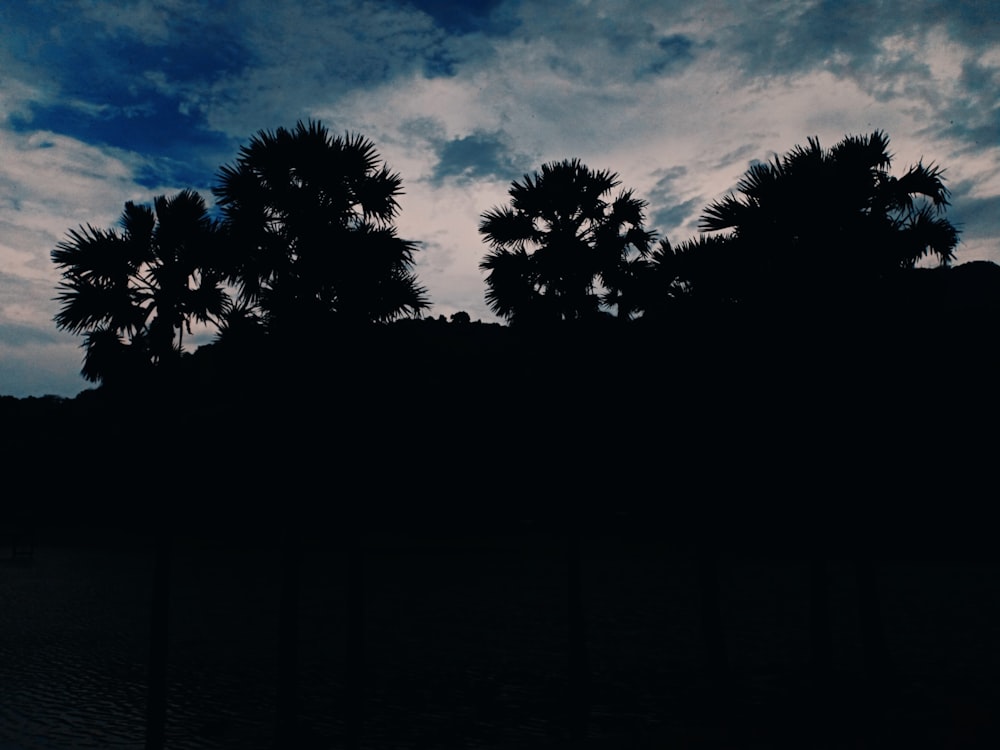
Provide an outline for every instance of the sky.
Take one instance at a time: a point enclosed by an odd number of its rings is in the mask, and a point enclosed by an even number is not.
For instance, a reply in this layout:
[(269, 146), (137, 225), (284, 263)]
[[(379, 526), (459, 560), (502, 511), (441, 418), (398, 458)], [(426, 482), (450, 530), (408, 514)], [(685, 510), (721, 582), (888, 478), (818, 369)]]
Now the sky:
[(817, 136), (823, 146), (880, 128), (890, 135), (894, 174), (921, 160), (943, 166), (953, 202), (947, 217), (963, 231), (956, 262), (1000, 258), (1000, 3), (987, 0), (478, 0), (18, 0), (0, 4), (0, 395), (74, 395), (89, 385), (80, 376), (80, 339), (55, 329), (57, 272), (49, 254), (70, 230), (82, 225), (113, 227), (126, 201), (144, 202), (191, 187), (210, 200), (216, 174), (256, 132), (314, 118), (336, 133), (358, 133), (373, 140), (383, 160), (404, 179), (397, 226), (401, 237), (421, 243), (415, 272), (431, 298), (433, 316), (464, 310), (475, 320), (495, 321), (484, 301), (484, 275), (477, 267), (487, 249), (477, 230), (482, 213), (507, 201), (509, 185), (546, 163), (576, 157), (592, 169), (609, 169), (647, 203), (647, 227), (676, 243), (697, 236), (701, 210), (733, 188), (747, 168)]

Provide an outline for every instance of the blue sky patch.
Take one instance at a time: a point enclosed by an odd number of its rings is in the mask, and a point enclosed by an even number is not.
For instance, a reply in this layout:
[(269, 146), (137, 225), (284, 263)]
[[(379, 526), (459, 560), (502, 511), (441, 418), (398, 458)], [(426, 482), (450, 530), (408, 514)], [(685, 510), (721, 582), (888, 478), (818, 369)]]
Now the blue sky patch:
[(502, 180), (512, 180), (518, 178), (523, 171), (519, 161), (510, 151), (498, 133), (475, 133), (468, 136), (444, 142), (438, 150), (439, 159), (431, 180), (438, 184), (450, 177), (467, 180), (477, 178), (494, 178)]

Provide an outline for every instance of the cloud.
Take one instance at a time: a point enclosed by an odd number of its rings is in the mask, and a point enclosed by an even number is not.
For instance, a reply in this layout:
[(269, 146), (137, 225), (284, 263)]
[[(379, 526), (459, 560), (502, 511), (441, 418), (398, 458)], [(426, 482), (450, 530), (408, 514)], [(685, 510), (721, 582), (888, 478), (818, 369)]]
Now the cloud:
[[(372, 135), (423, 194), (425, 180), (440, 188), (444, 177), (465, 174), (469, 182), (502, 180), (495, 163), (514, 150), (530, 172), (544, 162), (578, 155), (589, 166), (619, 171), (625, 184), (650, 201), (649, 225), (680, 240), (696, 231), (697, 217), (708, 202), (733, 189), (752, 159), (767, 159), (817, 134), (829, 146), (847, 134), (883, 128), (891, 132), (901, 164), (914, 163), (925, 153), (952, 154), (956, 141), (921, 142), (928, 104), (901, 106), (882, 84), (891, 81), (928, 96), (934, 84), (928, 73), (947, 79), (955, 51), (936, 48), (934, 65), (921, 67), (909, 53), (881, 61), (881, 78), (865, 77), (864, 64), (896, 42), (882, 42), (886, 35), (866, 30), (865, 39), (821, 39), (821, 20), (837, 17), (833, 6), (799, 19), (805, 8), (801, 3), (755, 6), (744, 12), (729, 4), (722, 8), (680, 4), (674, 13), (664, 13), (657, 3), (593, 3), (585, 9), (569, 4), (521, 4), (519, 25), (506, 38), (491, 38), (478, 53), (467, 56), (452, 77), (431, 79), (415, 72), (337, 101), (324, 109), (324, 118), (353, 123)], [(777, 41), (783, 50), (813, 44), (794, 53), (796, 65), (768, 64), (758, 53), (782, 27), (770, 22), (792, 15), (798, 30)], [(503, 202), (502, 184), (495, 186), (500, 199), (486, 203), (477, 211), (449, 210), (453, 223), (474, 226), (481, 210)], [(649, 70), (652, 52), (663, 54), (673, 75), (646, 76), (635, 84), (635, 70)], [(864, 14), (848, 20), (848, 29), (875, 22)], [(481, 277), (470, 277), (469, 296), (481, 296)], [(432, 201), (451, 199), (447, 190), (437, 189), (428, 194)], [(464, 257), (457, 245), (452, 257)], [(742, 33), (742, 47), (733, 42)]]
[(0, 319), (0, 345), (5, 345), (10, 347), (19, 348), (34, 344), (49, 344), (62, 341), (54, 333), (32, 326), (7, 322)]
[(111, 3), (89, 0), (75, 3), (79, 16), (95, 23), (105, 30), (108, 36), (128, 36), (140, 38), (151, 44), (166, 44), (179, 27), (196, 24), (199, 18), (207, 9), (206, 4), (192, 0), (127, 0)]
[(683, 166), (678, 166), (658, 170), (654, 173), (658, 178), (654, 186), (648, 191), (649, 209), (647, 226), (658, 233), (659, 238), (667, 237), (673, 244), (685, 239), (696, 230), (695, 222), (698, 214), (704, 206), (704, 201), (701, 195), (690, 195), (691, 185), (685, 185), (685, 181), (688, 176), (688, 169)]
[(455, 179), (461, 182), (484, 178), (493, 180), (510, 181), (520, 176), (531, 165), (524, 157), (514, 154), (508, 145), (508, 140), (502, 132), (490, 133), (476, 132), (470, 135), (449, 140), (441, 143), (438, 149), (438, 160), (431, 178), (431, 182), (439, 184), (446, 179)]
[(465, 34), (475, 33), (498, 34), (509, 33), (516, 25), (516, 20), (506, 7), (504, 0), (479, 0), (471, 3), (466, 0), (413, 0), (412, 5), (432, 18), (436, 26), (450, 33)]
[(987, 259), (1000, 263), (1000, 190), (997, 185), (985, 189), (981, 182), (967, 179), (951, 183), (951, 205), (946, 215), (962, 232), (956, 254), (959, 262), (975, 259)]
[(684, 198), (679, 190), (673, 185), (676, 179), (687, 171), (682, 167), (668, 172), (649, 193), (650, 209), (648, 226), (662, 238), (668, 238), (674, 243), (687, 237), (695, 232), (697, 216), (705, 204), (701, 196)]
[(475, 319), (495, 320), (485, 305), (483, 277), (478, 265), (487, 250), (478, 231), (481, 214), (491, 207), (506, 202), (509, 182), (479, 181), (457, 182), (449, 179), (438, 183), (427, 180), (419, 183), (403, 197), (397, 224), (400, 236), (421, 240), (421, 250), (416, 254), (418, 279), (428, 289), (436, 314), (466, 310)]
[[(50, 260), (50, 252), (69, 230), (85, 223), (104, 228), (115, 224), (126, 200), (148, 203), (155, 194), (174, 192), (171, 185), (159, 185), (152, 191), (135, 179), (147, 163), (137, 154), (82, 143), (76, 139), (45, 131), (22, 133), (0, 130), (0, 151), (5, 157), (0, 163), (0, 340), (3, 363), (0, 367), (0, 394), (21, 395), (16, 384), (31, 381), (46, 392), (72, 396), (86, 385), (79, 375), (81, 356), (75, 338), (55, 331), (53, 319), (57, 306), (53, 300), (60, 275)], [(38, 367), (37, 379), (31, 374)]]
[[(0, 65), (5, 81), (0, 96), (0, 267), (8, 278), (0, 287), (1, 326), (9, 323), (5, 356), (24, 356), (35, 326), (40, 348), (51, 329), (51, 293), (57, 278), (47, 254), (71, 226), (112, 226), (126, 200), (142, 201), (189, 186), (207, 192), (218, 166), (235, 160), (239, 146), (260, 129), (294, 125), (296, 119), (319, 118), (335, 132), (348, 130), (368, 136), (404, 183), (399, 235), (422, 242), (417, 271), (439, 310), (464, 309), (487, 320), (479, 262), (485, 250), (477, 229), (482, 212), (506, 201), (510, 182), (548, 162), (576, 156), (592, 168), (612, 170), (649, 205), (647, 225), (679, 242), (693, 234), (703, 206), (732, 189), (752, 159), (766, 160), (815, 135), (828, 147), (847, 134), (883, 129), (891, 135), (897, 173), (921, 158), (944, 165), (955, 192), (951, 217), (965, 225), (960, 254), (997, 253), (996, 199), (1000, 192), (1000, 34), (992, 4), (974, 0), (947, 3), (845, 0), (752, 0), (742, 3), (684, 0), (491, 0), (474, 4), (455, 0), (314, 0), (304, 3), (125, 0), (119, 2), (30, 0), (0, 5)], [(49, 344), (64, 351), (71, 374), (80, 368), (76, 346)]]
[(247, 56), (247, 64), (239, 71), (230, 71), (188, 95), (187, 106), (202, 112), (210, 129), (244, 138), (257, 130), (289, 124), (356, 91), (363, 90), (418, 72), (432, 76), (450, 74), (460, 55), (429, 16), (410, 8), (398, 7), (388, 3), (354, 2), (310, 3), (275, 3), (256, 0), (239, 5), (239, 17), (233, 20), (241, 30), (240, 42)]
[(662, 38), (657, 41), (656, 45), (662, 54), (651, 64), (651, 71), (658, 74), (671, 73), (682, 69), (693, 62), (694, 56), (693, 52), (695, 45), (691, 39), (681, 34), (674, 34)]

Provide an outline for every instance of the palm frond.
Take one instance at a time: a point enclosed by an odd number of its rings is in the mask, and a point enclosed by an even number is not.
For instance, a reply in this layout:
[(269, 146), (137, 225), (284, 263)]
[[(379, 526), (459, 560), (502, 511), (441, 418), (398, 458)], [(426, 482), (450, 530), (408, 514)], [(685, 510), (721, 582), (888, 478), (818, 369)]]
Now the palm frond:
[(142, 247), (148, 247), (151, 239), (156, 219), (151, 207), (143, 205), (137, 205), (129, 200), (125, 205), (119, 224), (126, 238), (137, 246)]
[(949, 221), (939, 216), (931, 206), (924, 205), (916, 212), (901, 231), (901, 245), (908, 249), (903, 261), (907, 267), (912, 267), (920, 260), (929, 255), (935, 256), (941, 266), (950, 264), (954, 259), (954, 252), (959, 242), (960, 231)]
[(539, 234), (530, 215), (525, 212), (508, 207), (495, 207), (482, 214), (479, 231), (493, 246), (523, 248), (526, 243), (536, 241)]
[[(285, 321), (307, 317), (305, 307), (324, 315), (337, 310), (352, 316), (367, 308), (390, 309), (380, 302), (361, 303), (364, 296), (382, 294), (374, 280), (374, 268), (382, 268), (385, 284), (392, 284), (402, 298), (397, 308), (406, 311), (426, 305), (426, 290), (416, 285), (410, 269), (416, 244), (397, 239), (392, 223), (399, 209), (397, 197), (402, 194), (402, 178), (381, 160), (373, 142), (360, 134), (333, 135), (319, 121), (299, 121), (292, 130), (259, 131), (241, 151), (235, 165), (221, 169), (214, 192), (224, 213), (225, 259), (222, 265), (226, 278), (239, 289), (241, 303), (258, 307), (266, 320), (279, 313)], [(394, 264), (384, 263), (390, 245), (396, 254)], [(397, 313), (378, 312), (380, 319)], [(403, 287), (408, 283), (413, 286), (404, 296)], [(299, 314), (291, 309), (301, 304)], [(384, 235), (375, 230), (392, 230)]]
[(141, 305), (141, 297), (132, 289), (122, 286), (108, 286), (95, 284), (83, 278), (71, 278), (59, 284), (56, 300), (61, 306), (54, 319), (58, 328), (74, 334), (80, 334), (95, 328), (108, 327), (120, 332), (133, 331), (140, 327), (146, 315)]
[(122, 369), (123, 362), (127, 357), (127, 346), (122, 340), (117, 331), (107, 328), (99, 328), (86, 335), (84, 343), (85, 353), (81, 374), (88, 382), (99, 382), (113, 376)]
[[(826, 294), (845, 289), (851, 275), (867, 287), (902, 268), (911, 268), (924, 255), (936, 255), (945, 264), (951, 261), (959, 232), (940, 216), (949, 199), (940, 168), (933, 164), (912, 166), (901, 178), (888, 173), (892, 161), (888, 136), (881, 130), (868, 135), (848, 136), (826, 152), (815, 137), (768, 163), (753, 163), (732, 192), (708, 205), (700, 218), (699, 227), (704, 232), (721, 232), (722, 245), (702, 247), (692, 254), (691, 287), (700, 294), (710, 288), (712, 297), (728, 299), (782, 295), (801, 298), (803, 283)], [(847, 249), (854, 253), (851, 262), (854, 274), (837, 270), (835, 254)], [(826, 277), (822, 282), (808, 281)]]
[(536, 283), (534, 267), (531, 257), (523, 248), (510, 249), (498, 247), (488, 253), (479, 264), (480, 269), (487, 272), (485, 299), (489, 308), (500, 317), (510, 320), (534, 307), (539, 295)]
[(699, 220), (699, 230), (704, 231), (717, 231), (738, 228), (746, 223), (747, 217), (753, 213), (753, 207), (738, 199), (731, 193), (710, 204), (704, 210)]
[[(932, 163), (926, 165), (918, 163), (907, 170), (895, 183), (895, 193), (905, 196), (909, 199), (913, 196), (920, 196), (930, 200), (935, 208), (940, 212), (949, 207), (950, 192), (945, 185), (943, 175), (945, 170)], [(907, 200), (908, 207), (912, 207), (912, 200)]]
[(76, 276), (91, 279), (98, 283), (113, 283), (126, 278), (134, 272), (138, 264), (133, 246), (114, 230), (103, 230), (88, 226), (68, 231), (66, 239), (57, 244), (51, 255), (52, 260), (56, 266)]
[(592, 170), (576, 158), (544, 163), (539, 171), (514, 181), (509, 189), (510, 205), (491, 209), (482, 215), (479, 232), (492, 248), (480, 264), (481, 270), (488, 271), (486, 299), (492, 311), (511, 322), (581, 319), (595, 315), (601, 304), (618, 304), (624, 291), (618, 287), (629, 282), (627, 268), (631, 254), (646, 255), (654, 235), (643, 228), (647, 203), (635, 197), (632, 190), (621, 190), (613, 199), (610, 194), (621, 184), (617, 174), (608, 170)]

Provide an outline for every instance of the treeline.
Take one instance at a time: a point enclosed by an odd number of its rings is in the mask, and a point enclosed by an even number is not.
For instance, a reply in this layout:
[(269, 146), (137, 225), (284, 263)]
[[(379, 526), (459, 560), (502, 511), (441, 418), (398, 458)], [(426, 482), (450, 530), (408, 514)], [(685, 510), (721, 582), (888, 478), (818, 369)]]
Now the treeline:
[[(222, 215), (213, 219), (202, 197), (188, 190), (145, 206), (126, 204), (119, 227), (74, 229), (52, 254), (63, 273), (57, 326), (84, 336), (84, 376), (103, 387), (47, 409), (7, 409), (6, 448), (14, 466), (43, 478), (46, 488), (31, 506), (59, 518), (92, 514), (141, 520), (157, 509), (174, 517), (267, 523), (278, 507), (358, 512), (380, 524), (516, 518), (525, 513), (604, 525), (609, 507), (745, 542), (767, 538), (806, 545), (864, 530), (878, 536), (907, 517), (906, 502), (933, 486), (957, 496), (950, 461), (978, 450), (968, 435), (998, 417), (989, 393), (1000, 358), (994, 346), (1000, 267), (982, 262), (951, 267), (959, 232), (942, 215), (949, 202), (940, 167), (919, 164), (893, 177), (885, 134), (849, 137), (827, 151), (814, 140), (782, 157), (752, 166), (733, 193), (705, 208), (700, 239), (673, 245), (646, 227), (645, 204), (612, 173), (592, 170), (576, 160), (553, 163), (511, 185), (509, 203), (481, 215), (487, 304), (507, 325), (423, 318), (431, 303), (413, 268), (419, 242), (399, 237), (393, 224), (402, 183), (364, 137), (333, 137), (320, 123), (300, 123), (293, 129), (258, 133), (219, 174), (214, 193)], [(182, 348), (196, 323), (217, 327), (217, 340), (188, 355)], [(778, 530), (795, 517), (810, 534), (795, 541)]]
[[(509, 204), (484, 211), (479, 229), (488, 249), (481, 263), (489, 308), (512, 327), (543, 332), (567, 322), (593, 327), (606, 320), (676, 328), (682, 308), (713, 316), (729, 306), (791, 316), (843, 315), (915, 304), (931, 304), (946, 294), (946, 283), (915, 272), (925, 258), (944, 269), (952, 262), (960, 233), (944, 216), (949, 196), (939, 166), (918, 164), (893, 177), (887, 135), (879, 131), (866, 136), (850, 136), (826, 151), (815, 138), (768, 163), (754, 163), (732, 193), (703, 210), (700, 237), (674, 246), (646, 226), (646, 205), (610, 171), (594, 171), (576, 159), (544, 164), (539, 172), (511, 184)], [(300, 349), (327, 345), (332, 331), (356, 330), (424, 314), (431, 304), (413, 269), (420, 242), (399, 237), (394, 226), (403, 180), (380, 159), (373, 143), (360, 135), (333, 136), (321, 123), (299, 123), (292, 130), (261, 131), (242, 147), (234, 163), (220, 167), (213, 193), (222, 215), (213, 219), (203, 198), (191, 190), (156, 198), (151, 207), (127, 202), (117, 228), (81, 227), (70, 232), (51, 254), (62, 273), (56, 326), (84, 337), (84, 377), (111, 387), (136, 385), (157, 369), (176, 369), (193, 324), (214, 326), (220, 350), (260, 351), (264, 341), (282, 341)]]

